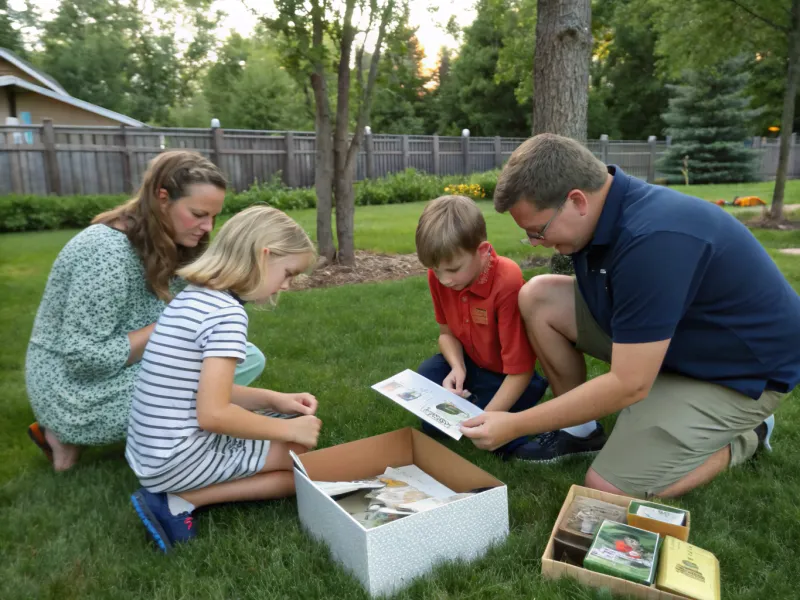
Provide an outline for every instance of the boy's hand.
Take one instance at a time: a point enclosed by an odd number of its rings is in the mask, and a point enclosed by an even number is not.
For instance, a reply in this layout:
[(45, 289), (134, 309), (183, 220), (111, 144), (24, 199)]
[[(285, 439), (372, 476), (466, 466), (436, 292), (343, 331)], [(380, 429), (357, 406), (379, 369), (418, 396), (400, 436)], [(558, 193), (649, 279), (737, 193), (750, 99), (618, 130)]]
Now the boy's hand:
[(443, 381), (442, 387), (460, 396), (465, 398), (470, 395), (469, 391), (462, 388), (467, 374), (461, 370), (453, 369)]
[(301, 417), (291, 420), (291, 441), (299, 444), (309, 449), (313, 448), (317, 445), (319, 433), (322, 423), (320, 419), (312, 415), (306, 415)]
[(272, 402), (273, 408), (280, 413), (287, 414), (315, 415), (317, 409), (318, 403), (317, 399), (312, 394), (306, 393), (281, 393)]
[(487, 450), (494, 450), (519, 436), (515, 431), (515, 415), (507, 412), (496, 412), (488, 411), (462, 422), (460, 428), (461, 433), (472, 440), (476, 447)]

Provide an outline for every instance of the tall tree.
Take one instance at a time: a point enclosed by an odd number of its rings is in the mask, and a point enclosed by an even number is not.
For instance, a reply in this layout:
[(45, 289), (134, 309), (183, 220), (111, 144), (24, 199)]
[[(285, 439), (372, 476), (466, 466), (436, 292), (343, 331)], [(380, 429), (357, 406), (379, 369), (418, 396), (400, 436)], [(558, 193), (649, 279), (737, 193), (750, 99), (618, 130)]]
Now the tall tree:
[(447, 78), (442, 82), (440, 90), (440, 117), (437, 131), (441, 134), (459, 134), (463, 128), (468, 128), (473, 136), (519, 136), (527, 134), (530, 130), (529, 112), (522, 109), (515, 93), (519, 82), (513, 77), (497, 77), (501, 52), (510, 29), (517, 23), (514, 0), (479, 0), (476, 5), (476, 16), (472, 24), (464, 29), (462, 42), (457, 55), (451, 62)]
[(589, 66), (592, 48), (591, 19), (591, 0), (538, 0), (533, 82), (534, 101), (533, 106), (532, 129), (534, 135), (545, 132), (555, 133), (580, 140), (586, 140), (589, 79)]
[[(187, 97), (192, 91), (187, 81), (195, 75), (213, 45), (210, 31), (216, 26), (213, 18), (196, 18), (195, 13), (207, 10), (212, 0), (154, 0), (147, 2), (132, 0), (61, 0), (53, 19), (44, 22), (40, 39), (43, 50), (32, 57), (45, 71), (54, 75), (69, 93), (79, 98), (151, 123), (163, 123), (169, 119), (169, 109), (178, 99)], [(178, 26), (197, 34), (183, 52), (175, 35)], [(182, 77), (185, 68), (189, 78)]]
[[(400, 16), (391, 31), (387, 31), (387, 41), (379, 67), (375, 95), (371, 112), (370, 124), (374, 132), (400, 134), (425, 134), (425, 129), (423, 103), (427, 85), (431, 78), (422, 73), (422, 64), (425, 54), (416, 36), (416, 28), (409, 26), (409, 15), (408, 11)], [(356, 58), (361, 69), (367, 69), (370, 57), (365, 54)]]
[(703, 68), (733, 54), (748, 52), (753, 62), (765, 57), (780, 56), (784, 66), (783, 106), (781, 120), (780, 151), (770, 214), (773, 219), (782, 219), (785, 186), (790, 148), (790, 141), (795, 118), (795, 107), (800, 77), (800, 0), (687, 0), (683, 2), (664, 3), (653, 1), (658, 7), (660, 36), (657, 48), (662, 56), (669, 60), (670, 68), (676, 71), (683, 67)]
[(715, 68), (687, 72), (681, 85), (669, 86), (674, 96), (669, 102), (669, 110), (664, 116), (672, 142), (663, 156), (661, 169), (667, 176), (669, 183), (684, 183), (684, 177), (691, 183), (728, 183), (750, 181), (754, 178), (754, 153), (743, 144), (748, 134), (748, 123), (760, 112), (749, 108), (750, 100), (744, 93), (749, 75), (744, 68), (747, 59), (738, 58), (730, 60)]
[(26, 9), (23, 11), (16, 10), (9, 6), (8, 0), (0, 0), (0, 47), (10, 50), (23, 57), (27, 55), (22, 32), (23, 28), (34, 26), (38, 17), (38, 14), (30, 2), (26, 2)]
[(601, 0), (592, 5), (592, 26), (594, 46), (590, 75), (589, 115), (588, 124), (590, 138), (596, 138), (603, 133), (619, 139), (645, 139), (651, 135), (662, 136), (665, 125), (661, 116), (667, 109), (668, 95), (664, 94), (665, 78), (657, 69), (655, 51), (658, 35), (653, 20), (655, 9), (647, 0)]
[[(320, 253), (328, 259), (350, 266), (355, 260), (354, 233), (354, 193), (353, 186), (357, 153), (363, 137), (364, 127), (368, 122), (381, 55), (387, 31), (395, 16), (395, 0), (360, 2), (349, 0), (335, 5), (331, 0), (311, 0), (307, 3), (297, 0), (275, 0), (277, 17), (265, 20), (269, 27), (283, 35), (285, 63), (289, 68), (308, 77), (314, 94), (316, 142), (315, 187), (317, 198), (317, 240)], [(375, 33), (375, 44), (372, 51), (367, 76), (360, 67), (356, 70), (357, 98), (355, 129), (350, 135), (352, 60), (357, 38), (361, 33), (361, 46), (356, 46), (356, 55), (365, 53), (363, 49), (370, 32)], [(336, 95), (335, 114), (332, 110), (328, 89), (328, 77), (335, 67)], [(338, 251), (334, 242), (331, 217), (334, 198), (336, 205), (336, 232)], [(360, 30), (354, 18), (357, 7), (366, 23)], [(329, 38), (334, 42), (335, 56), (326, 42)]]

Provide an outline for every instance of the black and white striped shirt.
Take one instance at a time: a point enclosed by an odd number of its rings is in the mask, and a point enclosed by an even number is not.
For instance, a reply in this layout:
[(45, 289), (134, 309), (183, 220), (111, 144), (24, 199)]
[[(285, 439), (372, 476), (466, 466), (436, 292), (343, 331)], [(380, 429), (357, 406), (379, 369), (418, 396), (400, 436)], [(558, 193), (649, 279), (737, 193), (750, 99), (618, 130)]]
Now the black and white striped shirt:
[(199, 380), (203, 360), (210, 357), (232, 357), (244, 362), (246, 352), (248, 317), (238, 300), (228, 293), (190, 285), (173, 299), (159, 319), (144, 352), (141, 367), (136, 381), (129, 422), (126, 457), (142, 484), (152, 490), (176, 491), (203, 487), (220, 480), (220, 469), (227, 470), (222, 459), (215, 465), (208, 457), (236, 456), (242, 470), (256, 472), (263, 463), (269, 442), (241, 440), (200, 430), (197, 419), (196, 400)]

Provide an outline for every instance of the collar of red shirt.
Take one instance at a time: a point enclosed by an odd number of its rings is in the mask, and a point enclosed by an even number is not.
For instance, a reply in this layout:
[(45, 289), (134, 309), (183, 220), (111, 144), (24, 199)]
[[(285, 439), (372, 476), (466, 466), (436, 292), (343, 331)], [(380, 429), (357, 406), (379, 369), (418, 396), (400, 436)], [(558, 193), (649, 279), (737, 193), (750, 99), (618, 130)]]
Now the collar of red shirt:
[(473, 284), (466, 290), (482, 298), (488, 298), (491, 292), (493, 281), (497, 267), (498, 257), (493, 247), (490, 244), (489, 248), (487, 264)]

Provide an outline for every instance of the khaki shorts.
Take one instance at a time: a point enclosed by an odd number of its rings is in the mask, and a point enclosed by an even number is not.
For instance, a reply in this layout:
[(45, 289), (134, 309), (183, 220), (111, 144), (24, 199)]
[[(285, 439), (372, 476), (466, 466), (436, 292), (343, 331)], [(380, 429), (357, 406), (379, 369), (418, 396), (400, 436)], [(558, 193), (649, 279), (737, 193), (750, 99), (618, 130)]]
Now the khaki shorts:
[[(643, 497), (656, 495), (699, 467), (713, 454), (729, 444), (731, 451), (731, 466), (741, 464), (754, 454), (758, 445), (758, 438), (753, 430), (777, 409), (785, 394), (768, 390), (757, 400), (719, 385), (673, 374), (659, 374), (647, 398), (621, 410), (608, 441), (591, 466), (602, 478), (628, 494)], [(575, 283), (575, 296), (577, 331), (576, 349), (610, 364), (612, 345), (611, 339), (593, 318)]]

